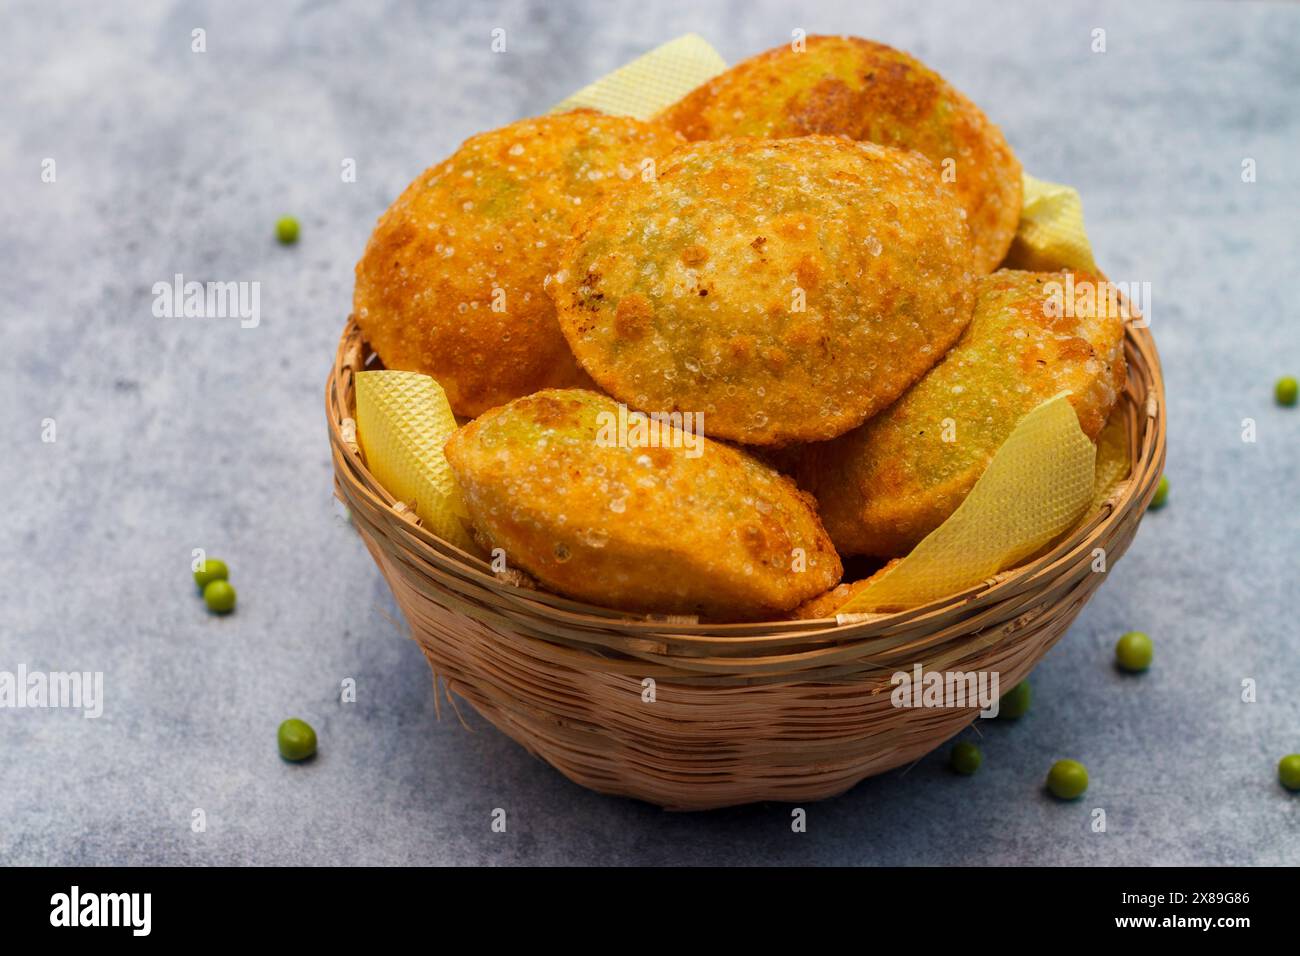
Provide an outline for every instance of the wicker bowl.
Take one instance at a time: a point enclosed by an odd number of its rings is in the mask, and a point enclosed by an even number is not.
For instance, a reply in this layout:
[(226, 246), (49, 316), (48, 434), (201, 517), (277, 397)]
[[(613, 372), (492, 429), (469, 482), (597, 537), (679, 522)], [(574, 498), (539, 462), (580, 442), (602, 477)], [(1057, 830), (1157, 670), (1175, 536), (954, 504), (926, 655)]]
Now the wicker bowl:
[[(868, 776), (915, 761), (975, 720), (978, 709), (897, 708), (891, 704), (891, 675), (919, 663), (927, 670), (994, 671), (1006, 690), (1022, 679), (1058, 640), (1131, 542), (1164, 467), (1166, 433), (1162, 376), (1150, 331), (1130, 326), (1126, 338), (1129, 383), (1115, 411), (1126, 421), (1132, 469), (1105, 504), (1046, 553), (963, 592), (906, 612), (853, 616), (853, 623), (820, 620), (708, 625), (655, 616), (630, 616), (521, 586), (422, 528), (411, 511), (393, 500), (368, 471), (355, 443), (353, 372), (377, 364), (354, 321), (348, 321), (325, 393), (337, 491), (385, 578), (438, 679), (502, 731), (580, 784), (604, 793), (632, 796), (671, 809), (705, 809), (765, 800), (811, 801), (839, 794)], [(1107, 573), (1092, 571), (1096, 548), (1105, 549)]]

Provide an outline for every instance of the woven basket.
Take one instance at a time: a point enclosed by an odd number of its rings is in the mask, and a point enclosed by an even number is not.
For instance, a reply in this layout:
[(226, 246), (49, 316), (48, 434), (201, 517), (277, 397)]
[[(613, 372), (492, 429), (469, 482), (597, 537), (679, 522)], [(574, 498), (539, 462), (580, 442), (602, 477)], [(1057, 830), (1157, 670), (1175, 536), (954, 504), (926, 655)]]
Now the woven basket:
[(1166, 427), (1160, 366), (1150, 332), (1130, 327), (1126, 339), (1129, 384), (1115, 412), (1126, 421), (1133, 470), (1101, 508), (1044, 555), (959, 594), (906, 612), (857, 616), (851, 625), (829, 620), (717, 625), (686, 624), (660, 617), (633, 617), (519, 586), (494, 575), (488, 564), (435, 537), (381, 487), (366, 468), (355, 442), (353, 372), (376, 364), (354, 321), (348, 321), (325, 393), (337, 491), (391, 589), (438, 680), (508, 735), (576, 782), (600, 792), (630, 796), (673, 809), (705, 809), (765, 800), (811, 801), (839, 794), (868, 776), (915, 761), (974, 721), (978, 709), (897, 708), (891, 704), (891, 675), (919, 663), (927, 670), (996, 671), (1005, 690), (1024, 678), (1070, 624), (1106, 575), (1092, 571), (1096, 548), (1105, 548), (1108, 570), (1127, 549), (1156, 487), (1164, 463)]

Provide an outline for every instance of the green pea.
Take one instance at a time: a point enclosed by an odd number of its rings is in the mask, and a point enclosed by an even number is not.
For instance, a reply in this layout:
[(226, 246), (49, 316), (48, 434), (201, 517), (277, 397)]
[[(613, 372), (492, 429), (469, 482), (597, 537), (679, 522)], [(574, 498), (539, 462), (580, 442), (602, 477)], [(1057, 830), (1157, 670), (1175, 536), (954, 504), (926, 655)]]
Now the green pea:
[(1153, 644), (1150, 638), (1146, 633), (1138, 631), (1132, 631), (1124, 634), (1116, 644), (1115, 652), (1118, 666), (1124, 670), (1132, 672), (1139, 672), (1144, 671), (1150, 666), (1153, 656)]
[(959, 774), (968, 775), (974, 774), (980, 767), (982, 763), (982, 754), (978, 747), (972, 743), (963, 741), (956, 744), (950, 754), (950, 768)]
[(282, 722), (278, 729), (277, 738), (279, 751), (284, 760), (295, 761), (304, 760), (314, 755), (317, 749), (317, 738), (314, 729), (302, 719), (290, 718)]
[(1300, 753), (1286, 755), (1279, 761), (1278, 768), (1279, 781), (1287, 789), (1293, 791), (1300, 790)]
[(1075, 800), (1086, 791), (1089, 781), (1087, 770), (1080, 762), (1069, 759), (1063, 759), (1054, 763), (1049, 772), (1046, 783), (1048, 788), (1053, 795), (1062, 800)]
[(1032, 693), (1028, 680), (1021, 682), (1000, 698), (998, 717), (1004, 719), (1015, 719), (1024, 715), (1030, 708)]
[(208, 609), (215, 613), (223, 614), (228, 613), (234, 609), (236, 602), (236, 591), (226, 580), (216, 580), (208, 583), (203, 591), (203, 596)]
[(276, 224), (276, 235), (279, 242), (286, 245), (290, 245), (296, 243), (299, 237), (300, 228), (298, 220), (290, 216), (286, 216), (279, 219)]
[(194, 580), (201, 591), (212, 581), (228, 579), (228, 567), (222, 560), (211, 558), (206, 558), (200, 569), (193, 572)]
[(1293, 406), (1297, 403), (1297, 399), (1300, 389), (1296, 378), (1289, 376), (1278, 379), (1275, 386), (1275, 397), (1278, 404), (1285, 406)]
[(1167, 500), (1169, 492), (1169, 483), (1167, 477), (1162, 476), (1159, 481), (1156, 491), (1149, 506), (1149, 510), (1156, 510), (1162, 508), (1165, 504)]

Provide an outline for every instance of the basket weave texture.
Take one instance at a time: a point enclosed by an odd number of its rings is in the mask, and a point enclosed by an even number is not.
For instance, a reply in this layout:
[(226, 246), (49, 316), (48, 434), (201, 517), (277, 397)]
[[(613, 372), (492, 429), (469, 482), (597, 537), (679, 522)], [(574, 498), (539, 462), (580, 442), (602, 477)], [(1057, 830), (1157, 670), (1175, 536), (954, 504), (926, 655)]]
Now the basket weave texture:
[[(413, 513), (395, 501), (369, 473), (355, 443), (353, 373), (376, 364), (354, 321), (348, 321), (325, 392), (337, 492), (390, 587), (438, 680), (510, 737), (578, 783), (604, 793), (632, 796), (670, 809), (704, 809), (762, 801), (812, 801), (839, 794), (866, 777), (915, 761), (973, 722), (979, 709), (898, 708), (891, 703), (892, 675), (919, 663), (925, 670), (996, 671), (1004, 691), (1023, 678), (1062, 635), (1129, 545), (1156, 488), (1164, 464), (1166, 435), (1163, 384), (1156, 348), (1148, 329), (1130, 326), (1125, 340), (1129, 382), (1114, 413), (1124, 417), (1132, 470), (1097, 511), (1039, 557), (960, 593), (905, 612), (853, 616), (851, 622), (828, 620), (712, 625), (630, 616), (520, 586), (421, 527)], [(1104, 549), (1106, 572), (1093, 571), (1098, 549)]]

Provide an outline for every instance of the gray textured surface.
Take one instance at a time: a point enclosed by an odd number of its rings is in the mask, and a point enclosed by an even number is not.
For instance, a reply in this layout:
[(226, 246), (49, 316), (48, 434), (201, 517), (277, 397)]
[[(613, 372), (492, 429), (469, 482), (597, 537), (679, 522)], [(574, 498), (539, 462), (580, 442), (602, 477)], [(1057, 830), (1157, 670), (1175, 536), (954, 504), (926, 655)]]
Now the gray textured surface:
[[(0, 46), (0, 316), (4, 332), (0, 668), (104, 670), (107, 711), (98, 721), (64, 711), (0, 711), (0, 863), (1295, 863), (1300, 861), (1300, 801), (1276, 785), (1275, 760), (1300, 748), (1300, 643), (1293, 620), (1300, 525), (1296, 479), (1300, 414), (1271, 404), (1272, 380), (1300, 368), (1295, 296), (1300, 7), (1262, 4), (806, 4), (796, 21), (785, 3), (474, 4), (471, 12), (411, 4), (88, 4), (63, 8), (41, 0), (10, 5)], [(583, 792), (475, 717), (435, 721), (429, 673), (417, 648), (393, 627), (394, 603), (368, 555), (334, 510), (322, 407), (323, 380), (350, 300), (352, 267), (379, 212), (417, 172), (473, 133), (537, 111), (658, 42), (694, 29), (733, 60), (784, 41), (793, 27), (872, 36), (913, 51), (969, 93), (1001, 124), (1029, 170), (1080, 187), (1100, 260), (1114, 278), (1150, 280), (1169, 394), (1171, 505), (1146, 521), (1128, 557), (1035, 674), (1036, 709), (1016, 727), (983, 725), (986, 767), (974, 780), (951, 777), (940, 753), (811, 809), (807, 834), (791, 834), (788, 807), (770, 805), (689, 817)], [(150, 286), (178, 271), (190, 278), (262, 281), (262, 325), (152, 317)], [(230, 561), (241, 604), (232, 619), (209, 618), (187, 580), (190, 549), (199, 545)], [(1095, 782), (1081, 805), (1055, 804), (1039, 791), (1048, 764), (1064, 754), (1084, 760)], [(314, 722), (323, 742), (315, 763), (294, 768), (275, 755), (274, 728), (292, 713)], [(1159, 657), (1146, 677), (1122, 677), (1109, 666), (1114, 637), (1134, 626), (1152, 632)], [(303, 241), (285, 250), (270, 235), (282, 212), (300, 216)], [(358, 704), (336, 703), (342, 678), (358, 680)], [(1109, 833), (1088, 831), (1092, 806), (1108, 809)], [(488, 52), (492, 27), (508, 29), (509, 53)], [(1241, 678), (1258, 680), (1259, 703), (1239, 702)], [(489, 832), (492, 808), (508, 809), (509, 833)], [(1092, 28), (1107, 28), (1109, 53), (1089, 52)], [(208, 53), (188, 52), (194, 26), (207, 28)], [(341, 158), (357, 159), (358, 183), (340, 183)], [(1258, 183), (1239, 181), (1243, 156), (1258, 161)], [(1242, 418), (1258, 420), (1258, 444), (1240, 441)], [(57, 159), (57, 184), (40, 183), (42, 158)], [(57, 419), (58, 442), (39, 441), (43, 418)], [(194, 807), (207, 811), (207, 833), (190, 832)]]

